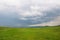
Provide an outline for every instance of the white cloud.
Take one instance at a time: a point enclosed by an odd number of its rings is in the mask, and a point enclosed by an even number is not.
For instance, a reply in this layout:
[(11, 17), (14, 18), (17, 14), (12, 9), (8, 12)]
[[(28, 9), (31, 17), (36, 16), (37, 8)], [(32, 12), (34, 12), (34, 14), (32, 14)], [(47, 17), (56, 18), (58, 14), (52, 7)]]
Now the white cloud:
[(0, 4), (5, 5), (14, 6), (15, 4), (15, 7), (18, 3), (19, 5), (19, 0), (0, 0)]
[[(56, 8), (59, 6), (60, 6), (60, 4), (59, 0), (30, 0), (30, 2), (28, 1), (26, 1), (30, 3), (26, 5), (26, 3), (24, 7), (21, 7), (23, 8), (18, 10), (18, 15), (23, 16), (20, 18), (22, 18), (25, 17), (23, 18), (30, 16), (43, 16), (47, 14), (41, 12), (47, 11), (50, 11), (51, 9)], [(25, 7), (28, 6), (27, 8)], [(27, 9), (22, 9), (25, 8)]]
[[(41, 12), (49, 10), (52, 8), (58, 6), (56, 5), (60, 5), (60, 4), (59, 0), (0, 0), (0, 10), (9, 10), (7, 9), (11, 10), (9, 9), (13, 10), (11, 9), (17, 10), (15, 11), (19, 14), (17, 15), (21, 15), (25, 17), (26, 16), (33, 16), (40, 15), (40, 16), (44, 14)], [(30, 6), (28, 8), (25, 7)], [(25, 10), (22, 8), (26, 8)], [(15, 8), (14, 9), (14, 7), (15, 7)], [(22, 13), (21, 14), (21, 12), (22, 12)]]

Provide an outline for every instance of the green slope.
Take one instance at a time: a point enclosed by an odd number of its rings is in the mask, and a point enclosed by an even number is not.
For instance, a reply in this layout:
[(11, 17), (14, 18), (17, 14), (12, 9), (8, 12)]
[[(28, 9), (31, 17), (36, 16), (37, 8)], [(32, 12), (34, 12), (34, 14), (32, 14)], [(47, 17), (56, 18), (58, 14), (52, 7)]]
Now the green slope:
[(56, 26), (58, 27), (50, 27), (38, 28), (8, 28), (0, 27), (0, 40), (60, 40), (60, 27)]

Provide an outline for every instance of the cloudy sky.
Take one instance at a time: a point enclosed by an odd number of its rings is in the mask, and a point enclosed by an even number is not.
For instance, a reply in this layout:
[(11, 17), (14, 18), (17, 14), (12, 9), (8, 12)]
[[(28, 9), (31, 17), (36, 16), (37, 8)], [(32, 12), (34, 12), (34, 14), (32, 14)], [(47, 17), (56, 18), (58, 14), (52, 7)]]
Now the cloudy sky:
[(48, 26), (56, 25), (60, 25), (60, 20), (59, 22), (60, 18), (60, 0), (0, 0), (0, 26), (41, 26), (50, 25)]

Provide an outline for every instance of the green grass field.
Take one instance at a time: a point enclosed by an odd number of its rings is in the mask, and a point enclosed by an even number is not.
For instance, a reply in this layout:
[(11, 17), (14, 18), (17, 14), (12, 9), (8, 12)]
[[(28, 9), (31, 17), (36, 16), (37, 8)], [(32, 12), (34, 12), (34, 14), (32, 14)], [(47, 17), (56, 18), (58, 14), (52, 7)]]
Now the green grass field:
[(48, 27), (36, 28), (10, 28), (0, 27), (0, 40), (60, 40), (60, 27), (58, 26), (56, 27)]

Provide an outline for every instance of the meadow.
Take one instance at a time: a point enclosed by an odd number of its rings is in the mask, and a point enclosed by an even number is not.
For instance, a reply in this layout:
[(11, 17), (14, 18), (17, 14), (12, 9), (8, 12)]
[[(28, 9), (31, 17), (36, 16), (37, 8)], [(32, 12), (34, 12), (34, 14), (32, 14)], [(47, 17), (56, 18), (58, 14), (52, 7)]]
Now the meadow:
[(60, 40), (60, 26), (56, 26), (54, 27), (47, 27), (35, 28), (12, 28), (10, 27), (11, 28), (7, 27), (0, 27), (0, 40)]

